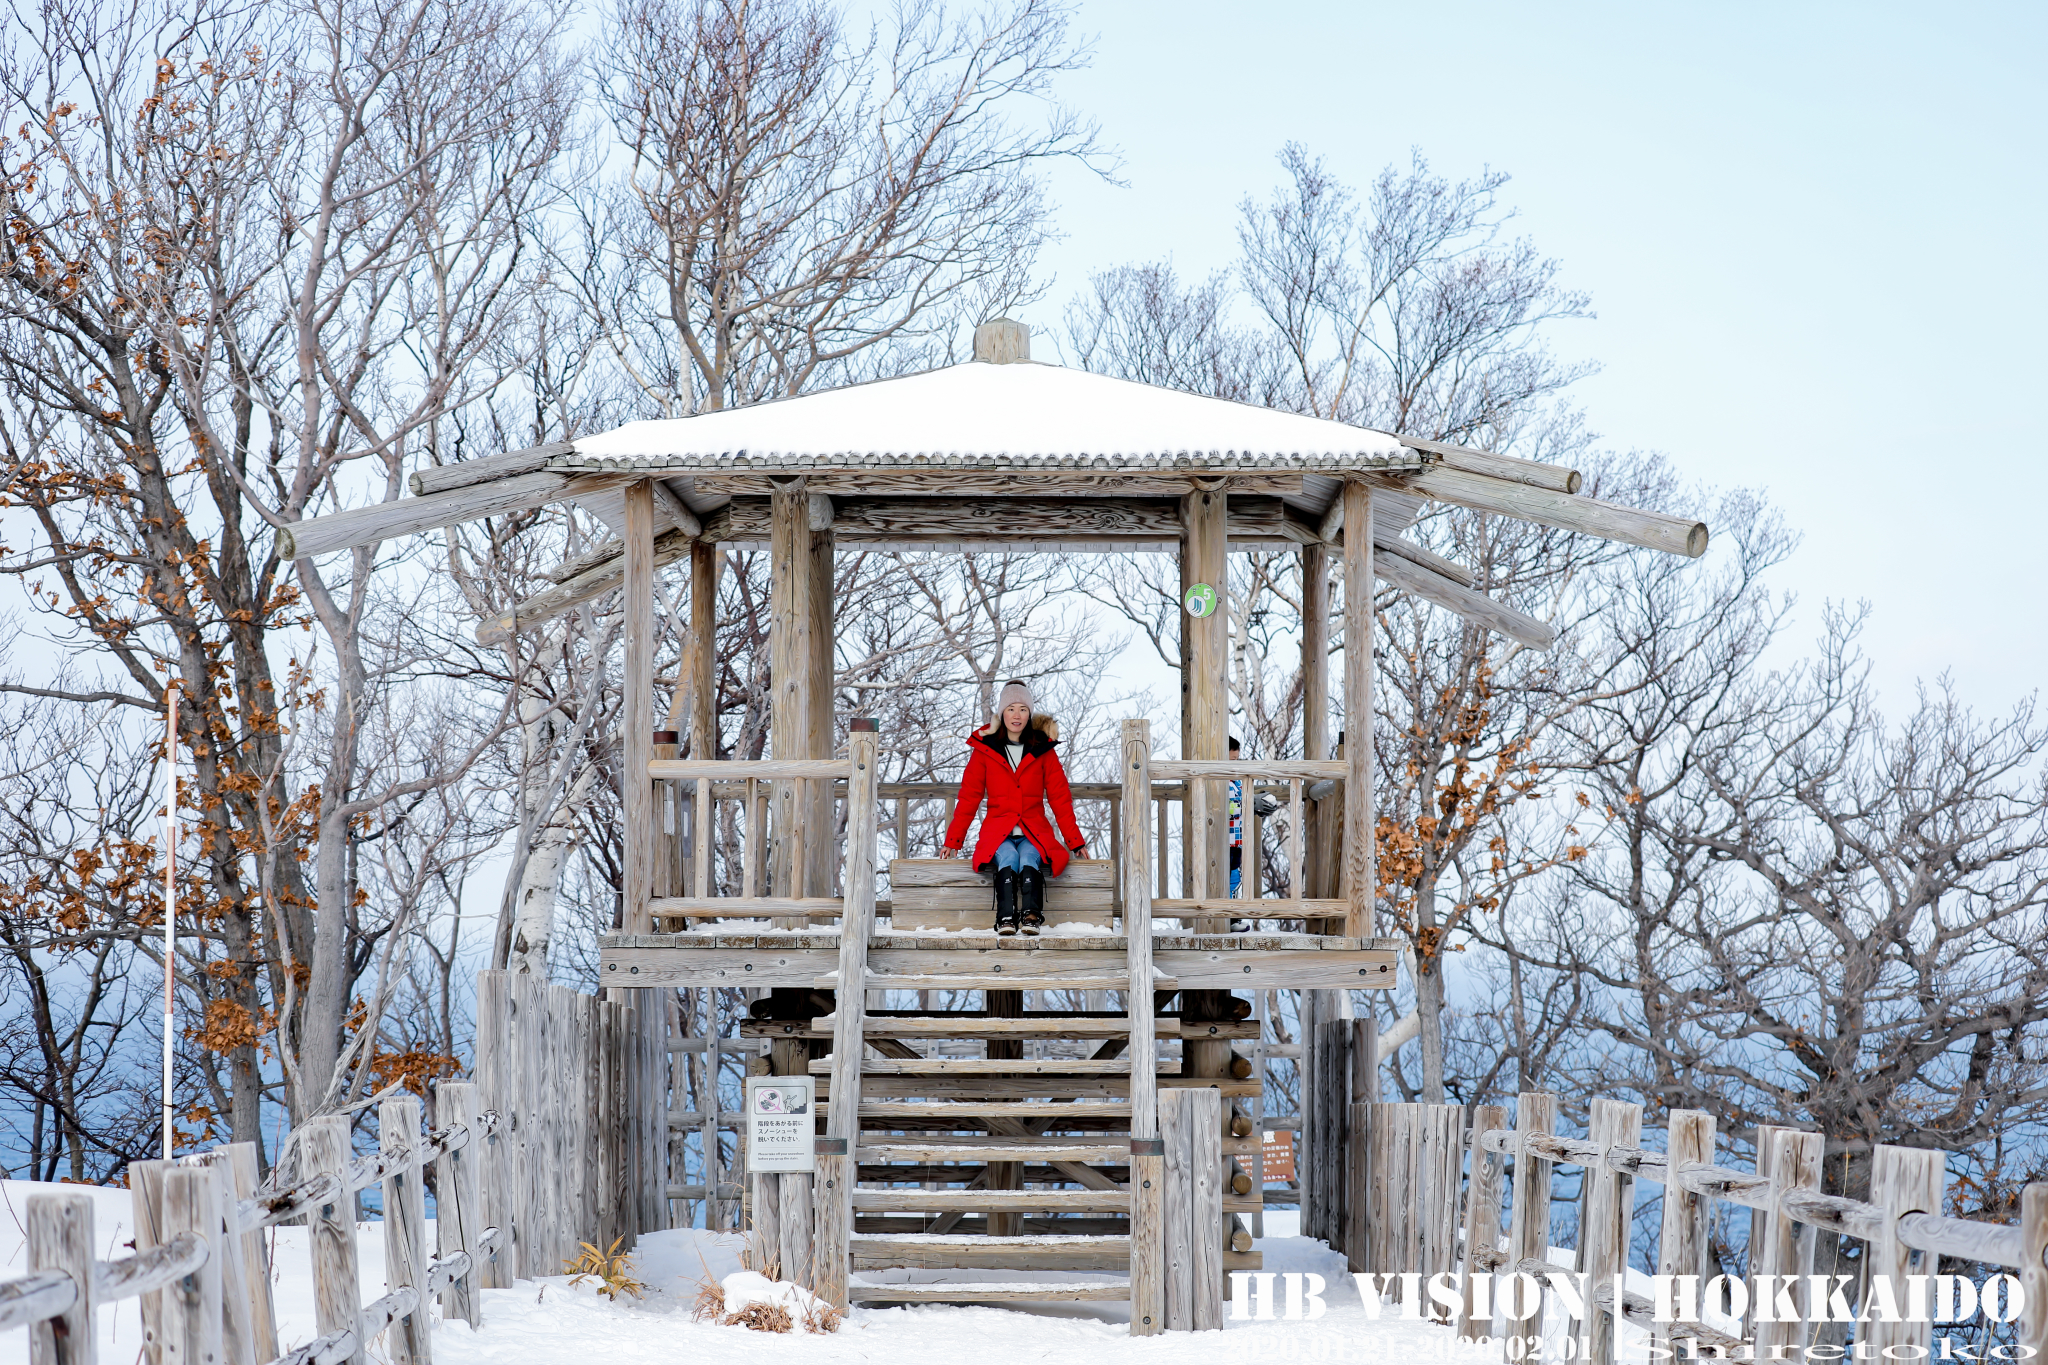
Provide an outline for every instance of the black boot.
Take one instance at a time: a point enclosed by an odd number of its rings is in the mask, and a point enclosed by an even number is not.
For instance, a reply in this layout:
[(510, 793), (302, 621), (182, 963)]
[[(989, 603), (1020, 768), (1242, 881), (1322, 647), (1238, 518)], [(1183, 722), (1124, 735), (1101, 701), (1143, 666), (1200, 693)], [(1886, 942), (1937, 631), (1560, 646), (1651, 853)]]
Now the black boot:
[(1018, 871), (1010, 868), (1000, 868), (994, 874), (996, 932), (1002, 936), (1014, 936), (1018, 930)]
[(1045, 921), (1043, 910), (1044, 902), (1044, 874), (1042, 869), (1035, 867), (1023, 867), (1020, 873), (1021, 928), (1025, 936), (1037, 936)]

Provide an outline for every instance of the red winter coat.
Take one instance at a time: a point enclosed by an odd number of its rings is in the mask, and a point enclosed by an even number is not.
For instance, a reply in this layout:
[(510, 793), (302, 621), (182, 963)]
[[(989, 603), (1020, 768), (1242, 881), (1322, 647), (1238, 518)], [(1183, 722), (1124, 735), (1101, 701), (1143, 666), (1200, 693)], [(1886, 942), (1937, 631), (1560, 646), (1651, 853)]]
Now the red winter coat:
[[(1013, 771), (1004, 746), (1005, 735), (999, 723), (968, 741), (970, 755), (944, 845), (952, 850), (962, 847), (968, 825), (986, 797), (988, 813), (981, 826), (970, 862), (979, 870), (991, 863), (999, 846), (1020, 824), (1043, 858), (1047, 875), (1058, 876), (1069, 862), (1070, 852), (1085, 843), (1075, 820), (1068, 781), (1055, 751), (1057, 728), (1051, 717), (1034, 716), (1022, 735), (1024, 757)], [(1057, 837), (1045, 810), (1049, 801), (1063, 838)]]

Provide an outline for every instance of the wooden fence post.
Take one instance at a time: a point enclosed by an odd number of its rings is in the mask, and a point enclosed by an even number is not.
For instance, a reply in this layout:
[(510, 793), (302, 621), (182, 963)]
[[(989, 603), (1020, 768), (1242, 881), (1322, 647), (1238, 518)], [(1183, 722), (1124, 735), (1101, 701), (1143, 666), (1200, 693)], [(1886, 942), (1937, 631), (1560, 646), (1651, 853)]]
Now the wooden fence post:
[(59, 1271), (69, 1275), (78, 1288), (73, 1304), (64, 1313), (28, 1324), (31, 1365), (97, 1365), (97, 1343), (93, 1288), (94, 1222), (91, 1198), (83, 1193), (33, 1195), (27, 1200), (25, 1229), (29, 1272)]
[(2021, 1198), (2019, 1228), (2021, 1236), (2022, 1261), (2020, 1277), (2026, 1305), (2018, 1325), (2017, 1344), (2030, 1360), (2040, 1360), (2043, 1350), (2048, 1350), (2048, 1258), (2048, 1216), (2048, 1184), (2034, 1183), (2024, 1187)]
[(478, 1227), (497, 1226), (502, 1232), (495, 1253), (472, 1271), (475, 1288), (505, 1288), (511, 1285), (516, 1267), (515, 1226), (511, 1196), (514, 1185), (511, 1159), (515, 1122), (509, 1082), (513, 1063), (508, 1053), (511, 1033), (511, 1003), (509, 973), (490, 969), (476, 973), (475, 1090), (478, 1106), (498, 1114), (497, 1131), (486, 1140), (479, 1134), (471, 1144), (471, 1158), (476, 1171), (478, 1198), (475, 1214)]
[[(1816, 1242), (1815, 1228), (1797, 1223), (1775, 1207), (1783, 1194), (1793, 1190), (1819, 1190), (1825, 1140), (1822, 1134), (1774, 1127), (1759, 1150), (1761, 1170), (1768, 1170), (1773, 1208), (1764, 1218), (1761, 1236), (1751, 1253), (1752, 1277), (1799, 1275), (1800, 1301), (1807, 1301), (1805, 1276), (1811, 1274)], [(1795, 1355), (1807, 1345), (1808, 1327), (1806, 1321), (1782, 1322), (1764, 1320), (1760, 1312), (1755, 1324), (1754, 1347), (1757, 1361), (1774, 1361), (1777, 1348), (1790, 1347)]]
[[(1677, 1109), (1670, 1111), (1667, 1124), (1667, 1155), (1670, 1173), (1664, 1188), (1656, 1268), (1659, 1275), (1702, 1275), (1707, 1267), (1709, 1202), (1699, 1194), (1683, 1187), (1677, 1178), (1687, 1164), (1714, 1164), (1716, 1123), (1713, 1117), (1704, 1111)], [(1670, 1338), (1675, 1324), (1656, 1323), (1651, 1328), (1653, 1339), (1661, 1344)], [(1623, 1252), (1625, 1261), (1626, 1226), (1624, 1222)], [(1765, 1324), (1756, 1325), (1759, 1333)]]
[[(207, 1237), (212, 1246), (211, 1259), (217, 1263), (222, 1302), (222, 1360), (228, 1365), (257, 1365), (270, 1358), (258, 1356), (249, 1285), (250, 1273), (245, 1254), (247, 1238), (235, 1228), (234, 1213), (237, 1200), (230, 1154), (223, 1148), (185, 1158), (185, 1164), (205, 1170), (214, 1184), (214, 1205), (218, 1212), (216, 1229)], [(260, 1257), (257, 1274), (262, 1274)]]
[[(851, 1197), (856, 1158), (852, 1148), (858, 1137), (818, 1139), (822, 1149), (816, 1157), (813, 1292), (842, 1311), (848, 1304), (849, 1257), (852, 1220)], [(707, 1167), (707, 1184), (716, 1181), (716, 1172)]]
[[(349, 1365), (366, 1365), (367, 1357), (362, 1337), (361, 1300), (356, 1249), (354, 1212), (355, 1196), (344, 1187), (341, 1192), (309, 1213), (309, 1237), (314, 1283), (316, 1337), (344, 1331), (354, 1334), (356, 1348), (347, 1358)], [(298, 1131), (303, 1177), (332, 1174), (345, 1183), (350, 1154), (348, 1119), (329, 1115), (308, 1120)]]
[(1347, 1259), (1347, 1269), (1353, 1272), (1377, 1270), (1372, 1253), (1374, 1206), (1371, 1188), (1373, 1165), (1371, 1150), (1373, 1104), (1354, 1101), (1347, 1106), (1343, 1252)]
[[(1867, 1315), (1879, 1284), (1885, 1281), (1900, 1321), (1872, 1321), (1868, 1327), (1873, 1354), (1880, 1359), (1925, 1359), (1932, 1349), (1932, 1324), (1926, 1311), (1915, 1311), (1907, 1276), (1913, 1272), (1914, 1251), (1896, 1237), (1897, 1219), (1912, 1212), (1942, 1215), (1945, 1172), (1944, 1154), (1935, 1150), (1878, 1145), (1873, 1154), (1870, 1201), (1885, 1212), (1882, 1233), (1869, 1243), (1869, 1277), (1860, 1311)], [(1922, 1273), (1932, 1275), (1936, 1258), (1927, 1253)]]
[(1223, 1293), (1225, 1286), (1222, 1251), (1228, 1237), (1223, 1220), (1223, 1164), (1222, 1137), (1225, 1115), (1221, 1091), (1216, 1088), (1187, 1090), (1191, 1184), (1189, 1195), (1192, 1250), (1190, 1269), (1192, 1281), (1193, 1331), (1221, 1330), (1223, 1325)]
[(190, 1231), (206, 1240), (212, 1252), (194, 1270), (170, 1283), (164, 1291), (162, 1357), (164, 1365), (218, 1365), (223, 1358), (221, 1261), (222, 1217), (215, 1174), (206, 1168), (178, 1165), (163, 1172), (163, 1199), (160, 1231), (166, 1242)]
[[(1531, 1153), (1526, 1145), (1531, 1134), (1551, 1134), (1555, 1129), (1557, 1097), (1549, 1092), (1520, 1092), (1517, 1100), (1509, 1252), (1504, 1268), (1512, 1273), (1524, 1260), (1547, 1260), (1552, 1162)], [(1503, 1336), (1504, 1362), (1515, 1362), (1539, 1355), (1544, 1313), (1541, 1309), (1523, 1323), (1505, 1322)]]
[(1483, 1320), (1478, 1316), (1474, 1274), (1492, 1272), (1501, 1261), (1499, 1246), (1500, 1185), (1504, 1156), (1481, 1147), (1482, 1134), (1507, 1127), (1507, 1112), (1503, 1106), (1483, 1105), (1475, 1107), (1469, 1145), (1470, 1174), (1466, 1193), (1464, 1259), (1461, 1306), (1454, 1328), (1461, 1339), (1474, 1340), (1491, 1334), (1492, 1316), (1490, 1310)]
[[(261, 1229), (242, 1233), (243, 1281), (248, 1300), (251, 1341), (255, 1359), (260, 1362), (274, 1361), (280, 1354), (267, 1248)], [(258, 1149), (254, 1142), (226, 1144), (222, 1149), (227, 1155), (231, 1178), (232, 1197), (230, 1207), (254, 1196), (260, 1184)]]
[(431, 1365), (431, 1343), (427, 1285), (428, 1258), (424, 1235), (424, 1200), (420, 1146), (421, 1106), (417, 1097), (406, 1096), (382, 1101), (379, 1107), (380, 1150), (388, 1165), (382, 1184), (387, 1289), (411, 1286), (417, 1293), (413, 1309), (393, 1320), (386, 1342), (394, 1365)]
[[(161, 1234), (162, 1187), (163, 1172), (172, 1164), (162, 1160), (131, 1161), (127, 1170), (135, 1229), (135, 1245), (138, 1253), (158, 1247), (165, 1240)], [(142, 1354), (145, 1365), (161, 1365), (162, 1303), (166, 1290), (152, 1290), (141, 1295), (139, 1304), (142, 1326)]]
[(1586, 1167), (1578, 1269), (1591, 1274), (1587, 1312), (1583, 1334), (1575, 1328), (1572, 1335), (1588, 1337), (1583, 1358), (1595, 1365), (1613, 1365), (1615, 1325), (1620, 1319), (1620, 1300), (1612, 1301), (1610, 1310), (1593, 1305), (1590, 1294), (1604, 1284), (1611, 1287), (1625, 1270), (1634, 1198), (1634, 1180), (1604, 1163), (1604, 1154), (1616, 1148), (1640, 1147), (1642, 1110), (1640, 1105), (1595, 1096), (1591, 1103), (1589, 1139), (1600, 1147), (1603, 1159)]
[(1395, 1192), (1403, 1183), (1405, 1172), (1395, 1158), (1395, 1106), (1378, 1100), (1366, 1106), (1366, 1270), (1383, 1275), (1399, 1275), (1404, 1268), (1399, 1261), (1399, 1235), (1396, 1230), (1401, 1226), (1401, 1205), (1395, 1202)]
[(1429, 1195), (1424, 1205), (1428, 1228), (1429, 1253), (1427, 1259), (1431, 1274), (1455, 1273), (1459, 1257), (1460, 1198), (1464, 1163), (1464, 1111), (1462, 1105), (1430, 1106), (1430, 1129), (1432, 1136)]
[(541, 1080), (546, 1062), (542, 1052), (546, 1036), (545, 986), (534, 975), (524, 972), (511, 975), (510, 1094), (510, 1172), (512, 1183), (507, 1205), (515, 1235), (516, 1262), (507, 1274), (531, 1280), (549, 1272), (542, 1224), (546, 1205), (543, 1190), (546, 1161), (538, 1097), (544, 1092)]
[(1158, 1095), (1160, 1137), (1164, 1145), (1163, 1258), (1165, 1326), (1168, 1331), (1193, 1330), (1193, 1246), (1196, 1233), (1191, 1197), (1193, 1125), (1188, 1103), (1193, 1091), (1179, 1087), (1161, 1090)]
[(444, 1259), (461, 1250), (471, 1256), (470, 1270), (450, 1281), (439, 1296), (444, 1319), (464, 1319), (473, 1329), (480, 1325), (478, 1288), (483, 1283), (490, 1254), (477, 1247), (477, 1239), (485, 1225), (480, 1219), (480, 1175), (486, 1148), (478, 1086), (470, 1083), (444, 1082), (437, 1088), (438, 1114), (444, 1128), (459, 1124), (467, 1131), (467, 1140), (442, 1153), (436, 1161), (436, 1236), (438, 1255)]

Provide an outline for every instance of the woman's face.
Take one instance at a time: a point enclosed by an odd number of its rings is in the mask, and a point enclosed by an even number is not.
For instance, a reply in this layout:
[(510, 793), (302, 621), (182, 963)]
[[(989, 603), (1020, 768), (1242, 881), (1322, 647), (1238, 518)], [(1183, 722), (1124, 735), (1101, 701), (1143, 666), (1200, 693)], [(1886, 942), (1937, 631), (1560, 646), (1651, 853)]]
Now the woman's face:
[(1003, 710), (1003, 718), (1006, 729), (1012, 736), (1021, 734), (1030, 720), (1031, 710), (1028, 704), (1019, 702), (1010, 704)]

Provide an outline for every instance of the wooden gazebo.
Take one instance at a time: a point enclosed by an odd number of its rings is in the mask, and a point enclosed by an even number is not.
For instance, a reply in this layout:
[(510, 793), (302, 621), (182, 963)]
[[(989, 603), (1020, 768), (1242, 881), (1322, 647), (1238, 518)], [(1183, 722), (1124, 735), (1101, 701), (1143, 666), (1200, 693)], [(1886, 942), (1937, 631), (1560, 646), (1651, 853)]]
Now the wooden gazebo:
[[(1427, 498), (1692, 557), (1706, 549), (1704, 524), (1583, 498), (1571, 470), (1032, 363), (1027, 329), (1003, 319), (977, 329), (974, 363), (690, 418), (637, 422), (597, 436), (415, 473), (410, 498), (324, 517), (285, 531), (287, 557), (301, 557), (568, 499), (609, 524), (616, 538), (553, 572), (554, 586), (477, 628), (481, 642), (499, 642), (617, 587), (626, 590), (623, 930), (601, 938), (600, 972), (608, 989), (743, 986), (761, 993), (745, 1032), (770, 1039), (771, 1070), (820, 1077), (816, 1174), (753, 1177), (749, 1215), (768, 1256), (836, 1302), (1128, 1299), (1133, 1333), (1218, 1325), (1225, 1272), (1258, 1265), (1236, 1215), (1258, 1205), (1257, 1143), (1241, 1104), (1259, 1085), (1230, 1045), (1248, 1034), (1241, 990), (1391, 988), (1396, 944), (1376, 938), (1372, 727), (1354, 720), (1339, 757), (1330, 746), (1325, 555), (1341, 554), (1345, 586), (1344, 715), (1371, 715), (1372, 586), (1377, 578), (1537, 648), (1552, 644), (1552, 627), (1475, 592), (1472, 575), (1404, 536)], [(878, 736), (856, 720), (841, 751), (834, 726), (832, 558), (837, 544), (910, 550), (1148, 551), (1179, 554), (1184, 587), (1224, 584), (1232, 547), (1295, 547), (1304, 564), (1305, 757), (1233, 762), (1227, 754), (1226, 613), (1183, 619), (1180, 759), (1153, 760), (1147, 722), (1124, 722), (1118, 781), (1078, 793), (1113, 807), (1110, 857), (1073, 865), (1047, 901), (1056, 932), (1037, 938), (996, 938), (978, 877), (964, 863), (900, 857), (880, 868)], [(657, 569), (690, 560), (689, 660), (682, 691), (711, 694), (714, 589), (723, 547), (771, 552), (772, 758), (718, 762), (710, 707), (692, 707), (687, 737), (657, 730), (653, 659)], [(1294, 886), (1290, 899), (1229, 900), (1224, 785), (1233, 779), (1286, 803)], [(706, 831), (717, 802), (742, 804), (745, 865), (717, 878)], [(871, 992), (977, 992), (974, 1009), (881, 1010)], [(1087, 1280), (915, 1282), (893, 1271), (1085, 1272)], [(1031, 992), (1115, 991), (1117, 1010), (1025, 1009)], [(1178, 898), (1162, 851), (1171, 801), (1189, 832)], [(1030, 1043), (1098, 1039), (1088, 1058), (1030, 1058)], [(1155, 1063), (1161, 1033), (1184, 1044), (1177, 1075)], [(981, 1056), (935, 1056), (937, 1040), (976, 1040)], [(686, 819), (658, 818), (663, 784)], [(1253, 933), (1224, 933), (1233, 916), (1259, 922)]]

